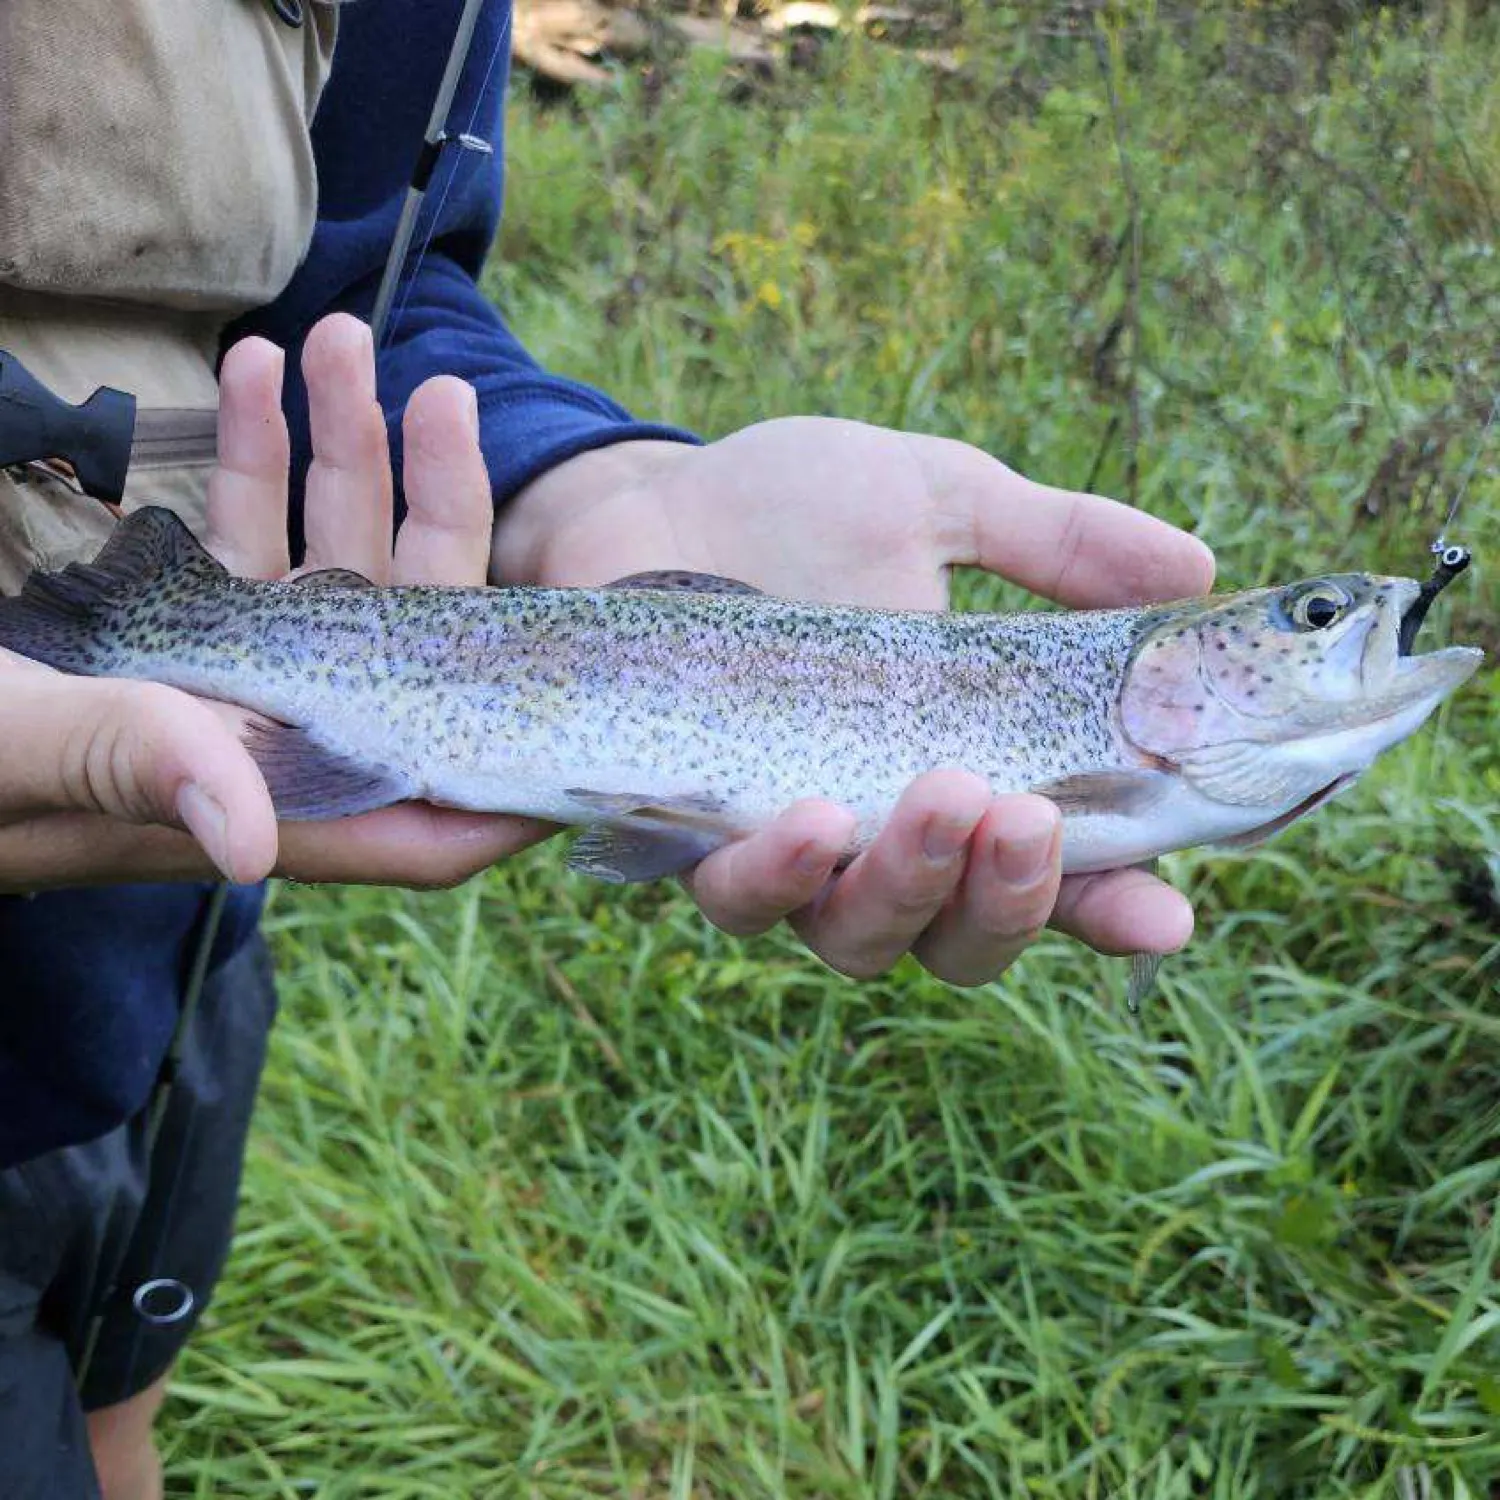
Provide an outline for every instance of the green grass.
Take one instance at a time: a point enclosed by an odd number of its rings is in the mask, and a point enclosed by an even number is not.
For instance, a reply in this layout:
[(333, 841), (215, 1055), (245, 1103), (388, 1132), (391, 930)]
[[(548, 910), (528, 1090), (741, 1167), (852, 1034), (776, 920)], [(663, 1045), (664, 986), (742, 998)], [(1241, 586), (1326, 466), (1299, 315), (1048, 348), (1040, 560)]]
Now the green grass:
[[(166, 1411), (174, 1496), (1094, 1497), (1489, 1496), (1500, 1479), (1500, 1005), (1500, 748), (1500, 679), (1488, 669), (1419, 738), (1388, 757), (1354, 794), (1260, 852), (1169, 861), (1200, 912), (1199, 934), (1138, 1021), (1124, 1012), (1120, 967), (1050, 937), (993, 987), (958, 993), (907, 967), (872, 985), (838, 980), (780, 936), (742, 945), (712, 931), (666, 887), (620, 893), (571, 878), (547, 849), (449, 894), (281, 890), (270, 917), (285, 993), (230, 1273)], [(510, 212), (491, 287), (540, 356), (649, 412), (716, 434), (776, 412), (823, 411), (967, 437), (1044, 480), (1126, 495), (1211, 540), (1227, 586), (1348, 567), (1415, 573), (1500, 378), (1500, 51), (1493, 24), (1376, 17), (1328, 52), (1274, 7), (1118, 26), (1105, 46), (1046, 34), (1037, 12), (973, 5), (964, 19), (962, 78), (939, 78), (891, 49), (856, 43), (752, 88), (705, 56), (565, 107), (514, 103)], [(1434, 629), (1498, 647), (1496, 448), (1478, 465), (1461, 530), (1479, 561)], [(1116, 124), (1123, 130), (1139, 211), (1139, 291), (1133, 312)], [(1015, 596), (966, 578), (966, 600)]]

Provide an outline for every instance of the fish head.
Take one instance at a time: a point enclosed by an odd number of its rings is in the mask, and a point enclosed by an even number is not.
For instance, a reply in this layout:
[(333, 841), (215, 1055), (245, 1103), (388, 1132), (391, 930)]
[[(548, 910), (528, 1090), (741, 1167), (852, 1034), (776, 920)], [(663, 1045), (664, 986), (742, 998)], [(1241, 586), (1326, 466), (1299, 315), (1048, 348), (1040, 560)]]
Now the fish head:
[(1483, 652), (1459, 646), (1416, 655), (1403, 648), (1402, 622), (1423, 591), (1414, 580), (1338, 573), (1278, 587), (1169, 605), (1143, 615), (1118, 704), (1121, 731), (1134, 748), (1176, 768), (1205, 795), (1219, 801), (1285, 812), (1309, 799), (1321, 801), (1354, 780), (1381, 752), (1410, 735), (1478, 668)]

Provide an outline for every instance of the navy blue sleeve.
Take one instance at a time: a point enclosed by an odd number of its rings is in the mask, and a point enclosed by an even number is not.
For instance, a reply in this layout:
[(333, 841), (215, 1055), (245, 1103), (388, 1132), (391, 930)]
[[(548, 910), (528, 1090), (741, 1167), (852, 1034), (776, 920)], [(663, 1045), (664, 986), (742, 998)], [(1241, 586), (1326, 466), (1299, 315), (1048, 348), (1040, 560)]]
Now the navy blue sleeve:
[[(503, 105), (509, 66), (510, 0), (493, 0), (481, 16), (447, 127), (492, 143), (491, 154), (448, 145), (439, 157), (379, 358), (379, 381), (399, 471), (400, 414), (413, 390), (430, 375), (451, 372), (473, 382), (479, 394), (482, 442), (497, 503), (502, 503), (532, 478), (575, 454), (623, 440), (652, 437), (696, 443), (693, 434), (636, 419), (618, 403), (587, 386), (543, 370), (521, 345), (476, 283), (498, 228), (504, 186)], [(278, 301), (236, 325), (228, 336), (259, 332), (294, 352), (318, 317), (339, 309), (368, 319), (462, 6), (460, 0), (437, 0), (415, 7), (407, 0), (364, 0), (342, 9), (334, 64), (312, 128), (321, 198), (310, 254)], [(286, 401), (294, 448), (294, 474), (301, 476), (310, 457), (304, 392), (294, 358), (289, 358)]]

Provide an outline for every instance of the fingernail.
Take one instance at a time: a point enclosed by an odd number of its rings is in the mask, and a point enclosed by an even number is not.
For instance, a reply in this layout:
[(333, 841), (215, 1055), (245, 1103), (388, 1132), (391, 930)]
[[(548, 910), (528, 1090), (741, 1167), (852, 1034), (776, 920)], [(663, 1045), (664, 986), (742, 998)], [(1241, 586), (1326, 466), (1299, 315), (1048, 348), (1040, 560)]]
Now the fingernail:
[(1005, 822), (994, 850), (996, 873), (1003, 884), (1018, 888), (1029, 888), (1042, 880), (1049, 870), (1058, 820), (1056, 813), (1032, 804), (1021, 804)]
[(190, 783), (181, 787), (176, 800), (176, 810), (181, 821), (228, 880), (234, 880), (228, 845), (227, 816), (222, 806), (198, 785)]
[(975, 827), (975, 820), (971, 818), (958, 818), (935, 816), (926, 825), (923, 837), (923, 852), (928, 861), (938, 866), (952, 862), (963, 849)]
[(1159, 950), (1167, 953), (1176, 952), (1187, 944), (1193, 936), (1195, 921), (1194, 911), (1189, 901), (1184, 897), (1180, 897), (1172, 916), (1166, 917), (1163, 923)]
[(468, 397), (468, 410), (469, 424), (472, 436), (478, 442), (480, 435), (479, 412), (477, 390), (471, 385), (465, 385)]

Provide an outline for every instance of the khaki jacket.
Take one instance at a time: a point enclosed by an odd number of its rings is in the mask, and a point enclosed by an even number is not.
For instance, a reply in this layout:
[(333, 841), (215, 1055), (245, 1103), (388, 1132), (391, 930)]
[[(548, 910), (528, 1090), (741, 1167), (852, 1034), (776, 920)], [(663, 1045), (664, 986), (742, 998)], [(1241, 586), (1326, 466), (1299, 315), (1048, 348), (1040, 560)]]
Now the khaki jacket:
[[(103, 383), (132, 391), (142, 408), (214, 409), (218, 403), (214, 370), (221, 331), (231, 319), (277, 297), (306, 253), (316, 215), (316, 179), (308, 128), (333, 55), (336, 11), (326, 3), (307, 4), (304, 27), (288, 27), (264, 0), (0, 0), (0, 343), (65, 400), (80, 401)], [(58, 481), (14, 469), (0, 475), (0, 591), (13, 592), (32, 565), (54, 566), (95, 553), (113, 523), (104, 508)], [(165, 503), (201, 530), (209, 462), (154, 469), (132, 468), (125, 504)]]

